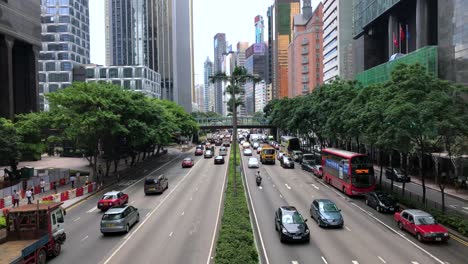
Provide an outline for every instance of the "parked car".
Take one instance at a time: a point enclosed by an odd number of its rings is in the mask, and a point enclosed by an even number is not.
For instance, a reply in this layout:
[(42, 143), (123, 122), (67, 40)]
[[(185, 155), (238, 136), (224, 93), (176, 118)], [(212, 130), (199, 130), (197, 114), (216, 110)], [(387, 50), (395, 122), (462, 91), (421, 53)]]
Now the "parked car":
[(385, 170), (385, 172), (386, 178), (391, 180), (392, 178), (394, 181), (401, 182), (410, 182), (411, 180), (409, 176), (405, 176), (404, 173), (404, 171), (398, 168), (387, 167)]
[(428, 213), (421, 210), (413, 209), (407, 209), (400, 212), (396, 212), (394, 215), (394, 219), (401, 230), (405, 230), (415, 236), (420, 242), (429, 241), (436, 241), (445, 242), (449, 240), (449, 235), (447, 229), (441, 225), (437, 223), (433, 216)]
[(224, 164), (225, 162), (224, 157), (222, 156), (216, 156), (214, 160), (214, 164)]
[(319, 178), (322, 178), (323, 174), (323, 170), (322, 165), (316, 165), (312, 167), (312, 173)]
[(213, 151), (211, 150), (206, 150), (204, 154), (204, 158), (212, 158), (213, 156)]
[(292, 153), (292, 159), (296, 162), (302, 162), (302, 158), (303, 154), (302, 151), (294, 150)]
[(290, 168), (294, 169), (295, 164), (294, 163), (294, 162), (291, 157), (285, 156), (283, 156), (280, 161), (281, 167), (286, 168)]
[(275, 228), (279, 233), (281, 242), (290, 241), (301, 241), (310, 242), (310, 232), (308, 227), (306, 223), (308, 219), (304, 219), (294, 206), (282, 206), (277, 209), (275, 213)]
[(164, 190), (168, 189), (168, 179), (162, 173), (161, 175), (147, 176), (145, 179), (144, 185), (144, 189), (145, 195), (156, 193), (162, 193), (165, 191)]
[(110, 209), (104, 213), (101, 219), (100, 226), (100, 230), (103, 235), (105, 235), (108, 233), (123, 232), (128, 233), (130, 228), (139, 221), (140, 217), (138, 209), (132, 206), (128, 205), (120, 205), (122, 206), (117, 206)]
[(188, 158), (184, 158), (182, 162), (182, 168), (189, 168), (193, 167), (194, 163), (194, 160), (192, 158), (186, 157)]
[(344, 224), (343, 218), (341, 214), (341, 210), (337, 207), (335, 203), (330, 200), (326, 199), (314, 199), (310, 207), (310, 213), (311, 217), (315, 220), (320, 227), (337, 227), (342, 228)]
[(97, 208), (103, 211), (108, 209), (112, 207), (122, 205), (128, 203), (129, 198), (128, 195), (120, 191), (112, 191), (104, 194), (102, 198), (98, 201), (97, 206)]
[(252, 149), (248, 148), (244, 149), (243, 152), (244, 156), (252, 156)]
[(222, 156), (227, 156), (227, 151), (226, 147), (221, 147), (219, 151), (219, 155)]
[(195, 156), (199, 156), (203, 155), (203, 149), (201, 148), (196, 148), (195, 151)]
[(302, 169), (309, 172), (313, 172), (312, 168), (315, 166), (315, 162), (313, 161), (308, 161), (306, 162), (302, 162), (301, 166), (301, 170)]
[(382, 192), (371, 192), (366, 194), (366, 205), (367, 205), (375, 209), (379, 212), (385, 213), (386, 212), (393, 213), (399, 211), (399, 205), (396, 201), (390, 194)]
[(253, 157), (251, 157), (250, 159), (249, 157), (248, 164), (248, 168), (259, 168), (259, 163), (257, 158)]
[(316, 159), (314, 154), (306, 153), (307, 154), (303, 154), (302, 157), (301, 163), (306, 162), (312, 161), (312, 162), (316, 163)]
[(260, 154), (262, 149), (264, 149), (262, 147), (258, 147), (257, 150), (257, 154)]

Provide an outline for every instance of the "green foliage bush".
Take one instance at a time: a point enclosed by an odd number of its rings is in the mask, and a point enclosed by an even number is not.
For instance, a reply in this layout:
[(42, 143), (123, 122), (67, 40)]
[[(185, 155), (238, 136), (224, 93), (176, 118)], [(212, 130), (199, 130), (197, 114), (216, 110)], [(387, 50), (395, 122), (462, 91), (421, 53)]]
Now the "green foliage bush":
[[(232, 154), (230, 158), (228, 181), (227, 188), (225, 192), (224, 211), (219, 238), (217, 244), (215, 260), (215, 263), (220, 264), (241, 264), (258, 263), (258, 253), (254, 244), (254, 240), (246, 198), (245, 197), (243, 185), (238, 172), (237, 175), (237, 196), (234, 196), (234, 167), (230, 165), (232, 162), (234, 157)], [(239, 155), (239, 151), (237, 151), (237, 164), (240, 164)]]
[(0, 229), (5, 228), (6, 226), (6, 220), (4, 216), (0, 216)]

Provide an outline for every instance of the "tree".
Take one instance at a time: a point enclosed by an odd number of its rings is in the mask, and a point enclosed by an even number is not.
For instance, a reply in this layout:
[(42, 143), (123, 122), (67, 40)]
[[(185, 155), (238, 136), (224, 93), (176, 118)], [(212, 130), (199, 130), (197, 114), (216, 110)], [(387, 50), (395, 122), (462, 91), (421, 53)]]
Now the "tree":
[(5, 169), (5, 172), (8, 173), (9, 178), (12, 184), (14, 180), (18, 177), (17, 164), (18, 161), (21, 157), (20, 146), (21, 138), (18, 134), (16, 129), (13, 123), (9, 120), (4, 118), (0, 118), (0, 161), (6, 161), (9, 165), (11, 167), (11, 171)]

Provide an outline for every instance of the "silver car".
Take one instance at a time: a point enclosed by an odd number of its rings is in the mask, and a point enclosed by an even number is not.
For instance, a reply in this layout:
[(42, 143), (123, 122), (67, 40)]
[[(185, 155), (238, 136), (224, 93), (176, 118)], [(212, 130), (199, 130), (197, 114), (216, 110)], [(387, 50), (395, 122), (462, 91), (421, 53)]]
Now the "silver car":
[(101, 234), (105, 235), (108, 233), (123, 232), (128, 233), (131, 226), (138, 222), (140, 217), (139, 214), (138, 209), (132, 206), (128, 205), (124, 205), (120, 206), (116, 206), (111, 208), (103, 214), (100, 225)]
[(259, 163), (257, 158), (251, 157), (253, 158), (249, 158), (248, 163), (248, 168), (259, 168)]

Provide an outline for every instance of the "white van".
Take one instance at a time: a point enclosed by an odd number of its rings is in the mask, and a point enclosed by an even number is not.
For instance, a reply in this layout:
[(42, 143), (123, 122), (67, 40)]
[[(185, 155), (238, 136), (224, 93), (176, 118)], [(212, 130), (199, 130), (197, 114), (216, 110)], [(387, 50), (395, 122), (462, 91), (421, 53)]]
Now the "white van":
[(251, 148), (250, 147), (250, 143), (246, 142), (245, 141), (242, 145), (243, 149)]

